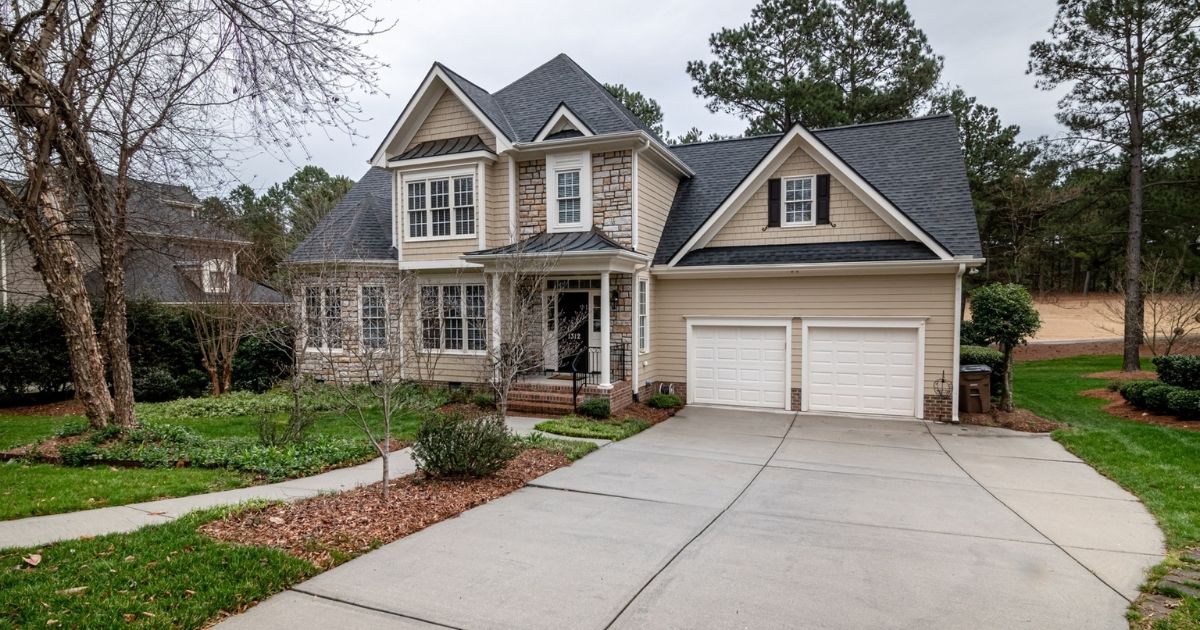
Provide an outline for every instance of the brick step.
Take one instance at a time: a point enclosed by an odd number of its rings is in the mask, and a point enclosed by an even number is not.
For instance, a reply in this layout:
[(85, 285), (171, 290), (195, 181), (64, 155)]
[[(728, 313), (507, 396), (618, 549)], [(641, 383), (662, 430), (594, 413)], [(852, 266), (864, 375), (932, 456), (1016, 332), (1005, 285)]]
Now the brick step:
[(556, 415), (564, 415), (572, 412), (574, 408), (569, 402), (565, 403), (549, 403), (542, 401), (522, 401), (509, 399), (509, 411), (519, 413), (523, 412)]

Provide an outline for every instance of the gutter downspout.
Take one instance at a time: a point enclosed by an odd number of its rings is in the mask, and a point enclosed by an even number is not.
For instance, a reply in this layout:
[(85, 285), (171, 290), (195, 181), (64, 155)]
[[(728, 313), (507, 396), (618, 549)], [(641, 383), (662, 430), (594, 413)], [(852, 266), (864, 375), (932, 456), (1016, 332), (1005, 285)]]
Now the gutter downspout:
[(959, 394), (961, 329), (963, 312), (962, 293), (962, 282), (966, 267), (966, 263), (960, 263), (955, 277), (954, 327), (953, 332), (954, 338), (953, 345), (951, 389), (951, 420), (954, 424), (959, 422)]

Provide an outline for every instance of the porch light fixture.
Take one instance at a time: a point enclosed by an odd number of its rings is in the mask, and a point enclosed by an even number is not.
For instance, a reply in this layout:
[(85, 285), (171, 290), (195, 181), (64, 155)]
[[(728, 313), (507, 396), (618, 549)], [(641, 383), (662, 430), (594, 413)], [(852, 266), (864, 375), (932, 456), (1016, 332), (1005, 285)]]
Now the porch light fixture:
[(618, 305), (619, 301), (619, 292), (615, 289), (610, 292), (610, 311), (615, 311)]

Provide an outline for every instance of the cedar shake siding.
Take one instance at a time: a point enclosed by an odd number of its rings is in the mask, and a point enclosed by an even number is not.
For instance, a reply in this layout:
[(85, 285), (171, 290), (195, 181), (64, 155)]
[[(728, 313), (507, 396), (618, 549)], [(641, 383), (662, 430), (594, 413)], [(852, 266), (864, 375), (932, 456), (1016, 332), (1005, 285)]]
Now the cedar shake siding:
[(495, 151), (496, 145), (495, 137), (481, 121), (473, 115), (461, 101), (451, 92), (447, 90), (422, 123), (405, 150), (422, 142), (474, 135), (478, 135), (491, 151)]

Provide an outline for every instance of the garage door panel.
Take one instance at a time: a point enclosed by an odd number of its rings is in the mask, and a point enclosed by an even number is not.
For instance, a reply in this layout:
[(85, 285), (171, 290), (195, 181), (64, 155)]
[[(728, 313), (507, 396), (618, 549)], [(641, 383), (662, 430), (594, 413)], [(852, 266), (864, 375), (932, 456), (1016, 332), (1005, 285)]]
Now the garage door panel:
[(911, 328), (878, 328), (825, 326), (811, 326), (808, 331), (808, 345), (805, 349), (808, 409), (818, 411), (835, 411), (910, 416), (916, 413), (917, 331)]
[(701, 326), (692, 326), (692, 351), (689, 357), (692, 381), (689, 385), (694, 402), (781, 408), (786, 406), (786, 379), (788, 358), (786, 351), (786, 328), (782, 326), (747, 326), (725, 325)]

